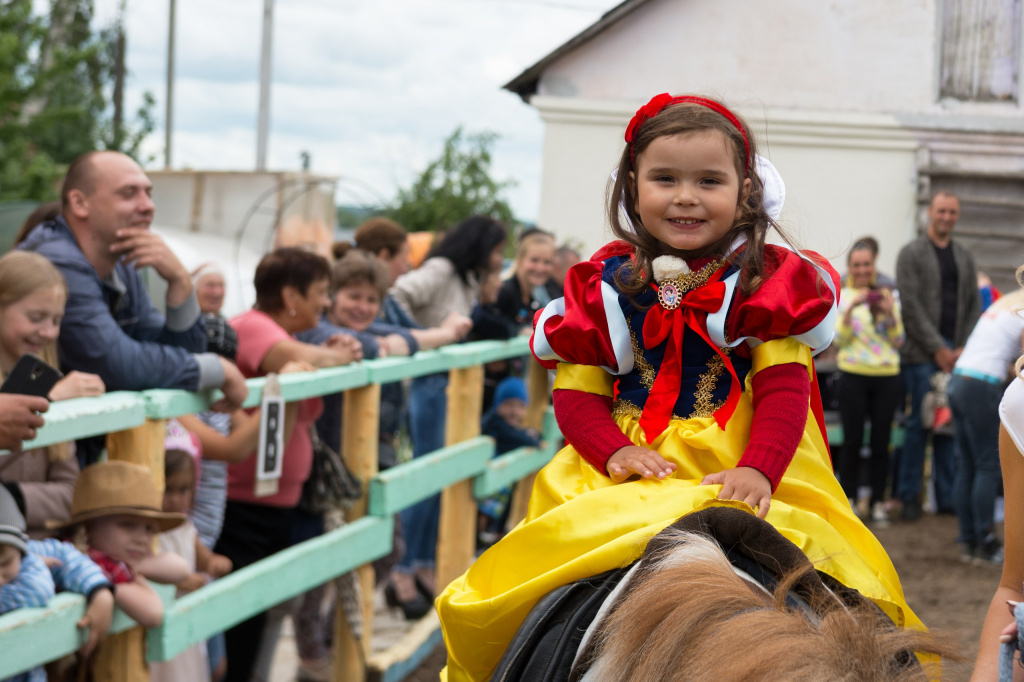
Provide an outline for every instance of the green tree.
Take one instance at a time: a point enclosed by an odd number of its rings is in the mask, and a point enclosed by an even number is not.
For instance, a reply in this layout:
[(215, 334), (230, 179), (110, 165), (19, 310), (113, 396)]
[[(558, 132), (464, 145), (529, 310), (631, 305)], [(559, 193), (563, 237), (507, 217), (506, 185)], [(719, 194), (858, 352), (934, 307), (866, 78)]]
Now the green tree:
[(492, 132), (465, 134), (460, 125), (445, 141), (441, 156), (430, 163), (409, 188), (399, 190), (395, 202), (387, 214), (410, 231), (434, 231), (446, 228), (473, 214), (486, 214), (510, 224), (514, 221), (513, 212), (503, 196), (504, 190), (515, 185), (512, 180), (496, 181), (490, 176), (491, 148), (498, 135)]
[(112, 123), (108, 92), (118, 68), (118, 36), (120, 23), (96, 32), (92, 29), (93, 0), (51, 0), (49, 13), (44, 17), (32, 12), (32, 0), (0, 0), (0, 200), (55, 198), (56, 184), (68, 163), (82, 153), (95, 149), (115, 149), (137, 157), (142, 139), (153, 129), (152, 109), (154, 101), (149, 92), (133, 120), (118, 127)]

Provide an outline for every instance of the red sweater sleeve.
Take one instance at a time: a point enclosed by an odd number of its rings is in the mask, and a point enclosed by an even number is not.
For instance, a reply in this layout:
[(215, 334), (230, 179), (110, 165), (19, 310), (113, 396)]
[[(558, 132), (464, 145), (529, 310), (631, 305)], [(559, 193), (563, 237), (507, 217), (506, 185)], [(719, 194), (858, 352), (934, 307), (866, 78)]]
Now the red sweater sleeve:
[(563, 436), (585, 460), (594, 466), (602, 473), (607, 475), (606, 466), (608, 460), (615, 452), (623, 447), (633, 445), (632, 441), (626, 437), (615, 423), (611, 415), (612, 398), (570, 389), (558, 389), (553, 392), (552, 401), (556, 419)]
[(806, 367), (797, 363), (787, 363), (766, 368), (753, 376), (752, 383), (752, 395), (753, 411), (750, 440), (737, 466), (751, 467), (764, 474), (770, 481), (774, 493), (789, 465), (805, 430), (810, 394), (810, 385)]

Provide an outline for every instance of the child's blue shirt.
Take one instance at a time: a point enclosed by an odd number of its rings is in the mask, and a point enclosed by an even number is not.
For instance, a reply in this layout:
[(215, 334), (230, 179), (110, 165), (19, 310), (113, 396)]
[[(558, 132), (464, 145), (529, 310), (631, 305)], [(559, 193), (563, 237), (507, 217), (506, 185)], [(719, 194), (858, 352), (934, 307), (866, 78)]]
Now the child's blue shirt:
[[(58, 590), (72, 591), (88, 597), (98, 588), (110, 585), (99, 566), (69, 543), (51, 539), (38, 541), (30, 540), (28, 544), (29, 553), (23, 557), (18, 575), (9, 583), (0, 587), (0, 614), (19, 608), (45, 607)], [(46, 675), (42, 666), (10, 678), (4, 682), (46, 682)], [(58, 559), (60, 564), (48, 568), (42, 557)]]

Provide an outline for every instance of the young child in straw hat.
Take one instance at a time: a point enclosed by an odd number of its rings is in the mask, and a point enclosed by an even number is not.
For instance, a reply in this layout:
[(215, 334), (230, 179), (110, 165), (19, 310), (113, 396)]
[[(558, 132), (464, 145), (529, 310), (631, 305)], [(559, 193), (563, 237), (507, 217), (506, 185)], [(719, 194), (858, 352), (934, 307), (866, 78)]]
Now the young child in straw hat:
[[(19, 608), (45, 607), (58, 590), (75, 592), (86, 596), (88, 607), (78, 626), (87, 629), (88, 633), (80, 652), (87, 657), (105, 635), (112, 620), (114, 602), (111, 584), (97, 565), (70, 544), (52, 539), (30, 540), (26, 534), (26, 522), (14, 498), (6, 488), (0, 486), (0, 614)], [(18, 682), (44, 682), (47, 678), (43, 667), (38, 667), (9, 679)]]
[[(115, 586), (115, 604), (135, 621), (146, 627), (156, 627), (163, 621), (162, 601), (147, 580), (175, 585), (190, 574), (187, 563), (180, 557), (170, 553), (154, 554), (154, 541), (157, 533), (175, 528), (186, 520), (183, 514), (164, 512), (162, 498), (147, 468), (140, 465), (118, 461), (107, 461), (91, 465), (82, 471), (75, 484), (69, 521), (55, 525), (88, 547), (88, 554)], [(137, 627), (113, 636), (100, 646), (92, 663), (93, 680), (150, 680), (144, 649), (144, 632)], [(116, 650), (129, 653), (115, 664), (112, 657)], [(122, 639), (129, 643), (120, 648), (112, 643)], [(123, 674), (114, 675), (115, 669)]]

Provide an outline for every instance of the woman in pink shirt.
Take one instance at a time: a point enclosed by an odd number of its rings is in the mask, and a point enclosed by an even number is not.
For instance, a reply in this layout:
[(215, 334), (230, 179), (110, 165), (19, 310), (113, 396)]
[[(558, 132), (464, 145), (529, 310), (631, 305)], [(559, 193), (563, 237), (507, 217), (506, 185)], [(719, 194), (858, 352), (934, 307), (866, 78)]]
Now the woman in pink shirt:
[[(329, 264), (320, 256), (300, 248), (283, 248), (265, 256), (257, 267), (255, 275), (256, 302), (253, 308), (231, 319), (229, 323), (238, 336), (237, 366), (247, 378), (279, 372), (289, 362), (306, 363), (310, 369), (342, 365), (361, 359), (361, 349), (354, 337), (338, 334), (320, 347), (295, 340), (294, 334), (315, 327), (328, 304)], [(255, 492), (256, 457), (251, 456), (228, 467), (228, 499), (222, 533), (215, 550), (231, 559), (236, 570), (286, 548), (291, 544), (293, 514), (311, 467), (312, 455), (310, 427), (323, 410), (320, 397), (301, 401), (293, 429), (285, 432), (285, 446), (278, 492), (260, 497)], [(266, 613), (261, 613), (227, 631), (228, 681), (247, 682), (250, 678), (266, 622)]]

